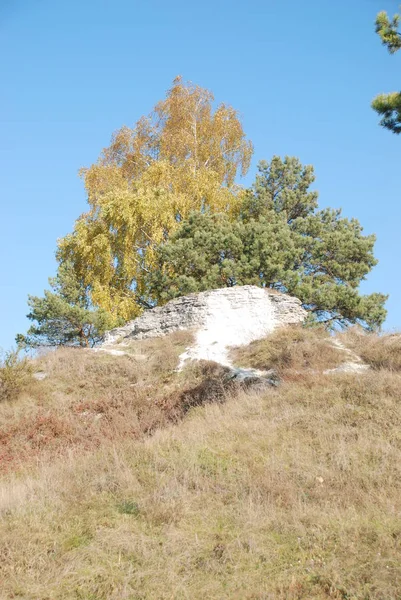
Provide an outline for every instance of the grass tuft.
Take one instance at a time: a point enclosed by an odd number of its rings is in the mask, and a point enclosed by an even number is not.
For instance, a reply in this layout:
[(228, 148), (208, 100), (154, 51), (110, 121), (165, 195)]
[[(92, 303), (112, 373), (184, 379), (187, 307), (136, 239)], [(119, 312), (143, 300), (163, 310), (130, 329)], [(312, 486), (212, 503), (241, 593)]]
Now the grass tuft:
[(330, 336), (323, 327), (305, 328), (298, 326), (279, 328), (266, 338), (252, 342), (249, 346), (236, 348), (231, 351), (231, 359), (239, 366), (264, 370), (275, 369), (279, 375), (285, 375), (292, 371), (304, 371), (309, 369), (320, 370), (333, 368), (338, 366), (346, 359), (342, 351), (330, 344)]
[(134, 516), (138, 516), (140, 514), (140, 510), (139, 506), (136, 502), (129, 500), (125, 500), (118, 504), (118, 510), (121, 514), (125, 514)]
[(397, 333), (389, 334), (369, 334), (363, 333), (359, 328), (352, 328), (345, 333), (342, 337), (347, 346), (362, 358), (362, 360), (368, 364), (374, 369), (384, 369), (396, 371), (401, 371), (401, 334)]

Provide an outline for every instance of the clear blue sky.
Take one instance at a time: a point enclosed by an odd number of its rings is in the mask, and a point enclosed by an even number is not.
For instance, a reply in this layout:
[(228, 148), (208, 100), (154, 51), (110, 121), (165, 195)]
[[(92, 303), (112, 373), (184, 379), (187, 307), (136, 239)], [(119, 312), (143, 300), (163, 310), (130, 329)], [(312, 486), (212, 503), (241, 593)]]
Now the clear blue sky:
[(217, 100), (229, 103), (242, 113), (245, 130), (255, 145), (254, 163), (246, 182), (252, 181), (257, 161), (275, 154), (289, 154), (315, 166), (321, 206), (342, 207), (345, 215), (358, 217), (367, 233), (377, 233), (376, 254), (380, 261), (362, 287), (364, 292), (379, 291), (389, 293), (387, 329), (401, 328), (401, 282), (399, 264), (401, 249), (400, 157), (401, 138), (379, 128), (369, 103), (376, 93), (399, 89), (401, 55), (390, 57), (374, 33), (374, 17), (379, 10), (397, 11), (398, 1), (380, 0), (250, 0), (236, 3), (231, 0), (192, 2), (181, 0), (68, 0), (0, 0), (1, 128), (0, 347), (10, 348), (16, 333), (26, 331), (27, 294), (41, 295), (55, 269), (54, 253), (57, 239), (71, 230), (74, 220), (87, 209), (84, 191), (76, 170), (95, 161), (114, 130), (148, 113), (178, 74), (213, 91)]

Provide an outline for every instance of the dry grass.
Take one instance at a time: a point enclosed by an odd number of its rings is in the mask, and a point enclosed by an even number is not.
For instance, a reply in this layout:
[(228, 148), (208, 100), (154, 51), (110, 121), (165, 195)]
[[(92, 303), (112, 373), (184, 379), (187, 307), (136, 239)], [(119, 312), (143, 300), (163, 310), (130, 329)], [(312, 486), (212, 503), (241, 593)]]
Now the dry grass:
[(368, 364), (375, 369), (384, 369), (396, 371), (401, 371), (401, 334), (384, 334), (380, 335), (374, 334), (366, 334), (357, 328), (353, 328), (346, 332), (342, 337), (345, 344), (357, 354)]
[[(34, 384), (30, 394), (0, 405), (0, 427), (23, 422), (27, 428), (37, 409), (68, 423), (73, 430), (58, 428), (59, 459), (51, 435), (42, 439), (42, 448), (34, 463), (28, 455), (3, 476), (0, 491), (0, 598), (32, 600), (194, 600), (207, 598), (213, 600), (398, 600), (401, 596), (401, 524), (399, 510), (401, 499), (401, 418), (399, 407), (401, 375), (384, 369), (361, 376), (342, 374), (326, 376), (306, 371), (278, 387), (262, 392), (236, 392), (226, 398), (225, 371), (209, 363), (196, 365), (181, 375), (173, 372), (182, 342), (167, 338), (146, 343), (147, 361), (78, 352), (58, 352), (42, 359), (41, 368), (50, 373), (46, 380)], [(147, 436), (143, 423), (157, 421)], [(101, 401), (103, 417), (95, 419)], [(85, 403), (84, 412), (76, 408), (79, 402)], [(145, 346), (135, 350), (145, 354)]]
[(322, 328), (304, 328), (297, 326), (278, 329), (268, 337), (254, 342), (248, 346), (232, 349), (231, 358), (237, 366), (248, 367), (263, 370), (274, 369), (282, 376), (288, 375), (292, 371), (305, 371), (306, 369), (321, 370), (333, 368), (341, 364), (346, 358), (342, 352), (331, 344), (329, 334)]
[(182, 419), (192, 407), (222, 399), (230, 385), (225, 376), (227, 370), (213, 363), (200, 363), (190, 367), (181, 373), (176, 373), (178, 358), (192, 338), (183, 332), (178, 332), (173, 335), (134, 343), (128, 350), (132, 355), (118, 357), (76, 349), (61, 349), (48, 355), (36, 362), (36, 369), (48, 376), (42, 381), (30, 380), (29, 393), (23, 391), (19, 402), (15, 402), (15, 396), (3, 405), (0, 415), (0, 473), (15, 470), (27, 464), (43, 460), (44, 456), (63, 456), (72, 449), (89, 452), (106, 443), (126, 437), (141, 438), (170, 423)]

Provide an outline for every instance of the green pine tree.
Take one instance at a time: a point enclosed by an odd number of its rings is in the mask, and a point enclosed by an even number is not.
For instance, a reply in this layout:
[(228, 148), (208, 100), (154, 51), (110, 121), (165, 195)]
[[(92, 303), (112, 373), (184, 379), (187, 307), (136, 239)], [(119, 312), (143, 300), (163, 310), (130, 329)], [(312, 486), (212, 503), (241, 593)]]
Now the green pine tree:
[(373, 254), (375, 237), (362, 235), (362, 228), (356, 219), (347, 220), (341, 216), (341, 211), (332, 209), (318, 210), (318, 193), (309, 189), (315, 178), (312, 166), (303, 167), (298, 159), (274, 157), (270, 163), (262, 162), (253, 188), (247, 192), (238, 220), (230, 221), (227, 216), (199, 212), (193, 213), (170, 239), (158, 248), (158, 266), (150, 275), (148, 281), (150, 292), (156, 302), (162, 302), (188, 293), (227, 286), (250, 284), (273, 288), (298, 296), (309, 313), (311, 320), (325, 323), (329, 326), (358, 323), (371, 330), (382, 325), (386, 315), (384, 304), (387, 297), (382, 294), (361, 295), (358, 290), (359, 284), (377, 262)]
[(60, 266), (56, 277), (48, 280), (53, 291), (45, 290), (43, 297), (29, 296), (28, 301), (30, 311), (27, 317), (34, 323), (29, 329), (26, 335), (18, 334), (15, 339), (19, 347), (32, 348), (43, 346), (61, 346), (59, 345), (90, 347), (101, 341), (105, 331), (114, 325), (107, 314), (101, 310), (93, 310), (88, 304), (87, 295), (77, 281), (71, 267), (67, 262)]
[[(391, 92), (393, 93), (380, 94), (373, 100), (372, 107), (382, 118), (380, 122), (381, 126), (397, 134), (401, 134), (401, 92)], [(376, 32), (380, 37), (384, 46), (386, 46), (391, 55), (401, 49), (401, 33), (398, 31), (400, 23), (401, 15), (397, 14), (391, 20), (386, 12), (382, 11), (377, 15), (376, 22)]]

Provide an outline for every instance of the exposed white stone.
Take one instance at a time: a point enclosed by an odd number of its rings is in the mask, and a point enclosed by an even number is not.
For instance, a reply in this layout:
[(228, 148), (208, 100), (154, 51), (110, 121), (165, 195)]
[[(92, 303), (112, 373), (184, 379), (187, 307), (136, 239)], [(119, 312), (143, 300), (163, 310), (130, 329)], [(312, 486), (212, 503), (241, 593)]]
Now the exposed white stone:
[(366, 373), (370, 369), (369, 365), (361, 363), (351, 362), (345, 362), (335, 368), (326, 370), (324, 372), (325, 374), (338, 373)]
[(100, 348), (94, 348), (90, 350), (93, 352), (99, 352), (106, 353), (110, 355), (119, 356), (124, 356), (128, 354), (127, 352), (120, 350), (119, 350), (112, 348), (102, 347), (98, 347)]
[(186, 329), (195, 331), (195, 343), (181, 357), (181, 364), (190, 359), (198, 359), (211, 360), (227, 366), (232, 366), (228, 358), (228, 347), (244, 345), (264, 337), (280, 326), (302, 322), (307, 317), (299, 299), (278, 292), (253, 286), (237, 286), (193, 294), (172, 300), (164, 306), (149, 310), (123, 327), (108, 332), (101, 348), (105, 349), (118, 343), (123, 346), (133, 340), (161, 336), (174, 331)]
[(369, 365), (365, 364), (359, 356), (354, 352), (350, 349), (345, 346), (338, 338), (331, 338), (330, 342), (333, 346), (337, 348), (344, 354), (348, 356), (349, 360), (343, 363), (336, 368), (330, 369), (324, 371), (325, 374), (338, 373), (344, 372), (345, 373), (364, 373), (370, 369)]
[(47, 377), (48, 377), (48, 373), (47, 373), (43, 371), (40, 371), (33, 374), (33, 378), (40, 381), (43, 380)]

